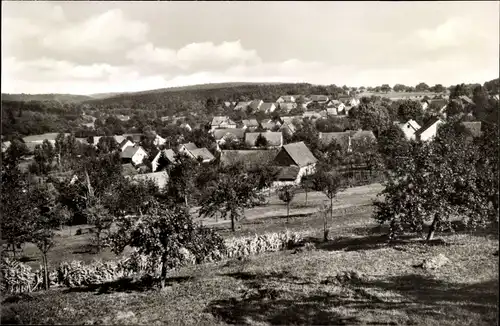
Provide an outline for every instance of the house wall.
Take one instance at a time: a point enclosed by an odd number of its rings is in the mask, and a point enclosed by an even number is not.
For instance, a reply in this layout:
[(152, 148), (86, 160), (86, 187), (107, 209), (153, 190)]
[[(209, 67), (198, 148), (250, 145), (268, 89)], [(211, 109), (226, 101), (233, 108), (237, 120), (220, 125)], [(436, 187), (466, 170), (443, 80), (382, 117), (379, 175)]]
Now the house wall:
[(423, 141), (428, 141), (435, 137), (437, 133), (437, 130), (438, 126), (443, 122), (436, 122), (430, 127), (426, 130), (420, 135), (420, 140)]
[(276, 105), (273, 104), (269, 109), (267, 109), (265, 113), (271, 113), (275, 111), (276, 109)]
[(274, 163), (279, 166), (290, 166), (295, 165), (295, 163), (291, 157), (289, 155), (284, 149), (282, 149), (275, 158)]
[(408, 124), (403, 125), (401, 128), (404, 134), (406, 139), (411, 140), (415, 140), (416, 136), (415, 135), (416, 130), (414, 129), (407, 123)]
[(141, 149), (139, 150), (138, 150), (132, 158), (132, 162), (136, 165), (141, 164), (143, 161), (146, 156), (147, 158), (147, 153)]

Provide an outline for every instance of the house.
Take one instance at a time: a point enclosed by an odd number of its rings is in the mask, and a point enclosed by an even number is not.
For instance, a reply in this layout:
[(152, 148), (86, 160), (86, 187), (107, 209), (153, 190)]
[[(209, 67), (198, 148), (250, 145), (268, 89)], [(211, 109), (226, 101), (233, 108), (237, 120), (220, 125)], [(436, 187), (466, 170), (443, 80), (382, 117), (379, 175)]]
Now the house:
[(481, 121), (465, 121), (461, 123), (465, 128), (470, 137), (475, 138), (479, 137), (482, 135), (481, 126)]
[(125, 139), (120, 143), (119, 144), (119, 148), (122, 153), (125, 149), (125, 148), (129, 147), (133, 147), (134, 145), (134, 143), (127, 139)]
[(267, 114), (274, 112), (276, 109), (276, 104), (271, 102), (267, 103), (265, 101), (260, 107), (260, 111), (262, 111), (266, 113)]
[(273, 162), (275, 165), (282, 168), (276, 182), (275, 181), (274, 186), (279, 186), (287, 184), (300, 184), (301, 180), (304, 175), (314, 174), (316, 165), (318, 160), (314, 156), (308, 148), (303, 142), (298, 142), (284, 145), (275, 158)]
[(171, 117), (167, 116), (163, 116), (160, 118), (161, 122), (167, 122), (171, 120)]
[(342, 102), (338, 100), (331, 100), (327, 103), (326, 108), (327, 110), (333, 108), (336, 110), (336, 114), (333, 115), (343, 114), (347, 114), (345, 112), (346, 105)]
[(232, 104), (232, 103), (228, 101), (224, 101), (226, 102), (223, 102), (223, 106), (226, 108), (230, 108)]
[(167, 184), (169, 179), (169, 177), (166, 171), (161, 171), (159, 172), (147, 173), (143, 174), (139, 174), (128, 177), (131, 181), (145, 181), (150, 180), (154, 182), (158, 187), (161, 191)]
[(318, 119), (322, 117), (322, 115), (320, 113), (312, 111), (307, 111), (303, 113), (302, 117), (303, 119), (308, 118), (312, 120)]
[(312, 102), (316, 102), (320, 104), (324, 104), (328, 102), (329, 100), (328, 96), (324, 95), (310, 95), (309, 98)]
[(2, 142), (1, 147), (1, 149), (2, 153), (6, 152), (9, 147), (10, 147), (11, 143), (10, 141), (4, 141), (6, 142)]
[(276, 103), (280, 103), (278, 104), (285, 103), (295, 103), (296, 99), (296, 96), (291, 95), (287, 95), (285, 96), (281, 96), (277, 99)]
[(227, 129), (218, 129), (214, 130), (213, 135), (215, 139), (217, 144), (223, 144), (228, 141), (236, 141), (238, 142), (243, 140), (244, 138), (245, 133), (245, 129), (241, 128), (229, 128)]
[(302, 122), (302, 116), (282, 116), (284, 117), (280, 117), (281, 123), (292, 123), (296, 124), (300, 123), (301, 120)]
[(120, 155), (123, 163), (132, 163), (133, 165), (137, 165), (141, 164), (146, 157), (148, 157), (148, 155), (144, 149), (140, 146), (129, 146), (122, 151)]
[(280, 126), (279, 131), (286, 135), (291, 136), (296, 132), (297, 128), (292, 122), (285, 122)]
[(163, 157), (168, 161), (165, 163), (170, 164), (174, 164), (176, 160), (176, 153), (171, 149), (166, 149), (162, 151)]
[(416, 133), (421, 127), (417, 122), (411, 119), (405, 123), (394, 122), (396, 126), (398, 126), (403, 132), (407, 140), (415, 140), (416, 138)]
[(474, 103), (469, 97), (465, 95), (461, 95), (460, 97), (459, 95), (459, 100), (461, 100), (462, 104), (465, 105), (474, 105)]
[(186, 153), (190, 151), (198, 148), (194, 143), (190, 142), (188, 143), (186, 143), (179, 145), (178, 149), (179, 153)]
[(422, 141), (427, 141), (431, 140), (436, 136), (438, 128), (438, 126), (444, 122), (438, 118), (434, 117), (425, 124), (415, 133), (416, 139)]
[(434, 108), (438, 111), (436, 112), (444, 112), (445, 109), (447, 105), (447, 100), (439, 98), (440, 99), (433, 99), (429, 101), (428, 108)]
[(297, 107), (297, 104), (294, 102), (282, 102), (284, 103), (279, 103), (279, 106), (280, 110), (287, 112), (289, 112)]
[(138, 133), (133, 133), (131, 134), (124, 134), (121, 136), (128, 139), (130, 138), (134, 143), (138, 143), (141, 142), (142, 138), (145, 135)]
[(339, 96), (338, 100), (347, 106), (356, 106), (360, 104), (360, 99), (356, 97), (354, 97), (347, 95), (343, 95)]
[(253, 102), (252, 100), (248, 106), (252, 109), (253, 113), (254, 112), (258, 111), (264, 102), (261, 100), (253, 100)]
[(267, 120), (262, 120), (260, 124), (263, 129), (268, 130), (272, 130), (276, 127), (280, 127), (281, 126), (281, 122), (279, 121), (275, 121), (271, 119), (265, 119)]
[(165, 139), (157, 134), (154, 139), (153, 144), (156, 146), (161, 146), (165, 144), (166, 143), (166, 139)]
[(339, 145), (342, 149), (348, 152), (352, 151), (351, 137), (351, 133), (348, 131), (344, 131), (346, 132), (320, 132), (318, 137), (321, 144), (325, 146), (329, 145), (333, 142), (334, 142)]
[(239, 101), (234, 108), (235, 111), (246, 110), (248, 108), (252, 101)]
[(256, 143), (257, 139), (260, 135), (266, 139), (268, 144), (267, 147), (270, 148), (278, 148), (283, 146), (283, 136), (281, 132), (249, 132), (245, 134), (245, 142), (248, 146), (252, 147), (256, 147)]
[(123, 115), (119, 114), (121, 115), (116, 115), (116, 118), (123, 122), (128, 121), (130, 120), (130, 116), (126, 115)]
[(279, 151), (275, 149), (267, 149), (265, 150), (222, 150), (220, 158), (220, 164), (224, 167), (236, 164), (241, 163), (247, 171), (259, 166), (267, 164), (271, 164)]
[(257, 120), (255, 119), (246, 119), (242, 120), (243, 127), (241, 128), (249, 130), (253, 130), (259, 127), (259, 124)]
[(192, 129), (190, 125), (186, 123), (182, 123), (180, 126), (180, 128), (181, 128), (185, 129), (190, 132), (192, 131)]
[(213, 161), (215, 158), (210, 151), (206, 148), (196, 148), (198, 149), (189, 150), (188, 152), (192, 158), (196, 159), (197, 160), (201, 160), (202, 163), (207, 163)]
[(236, 128), (236, 123), (229, 118), (228, 116), (216, 116), (212, 118), (211, 126), (211, 130), (219, 129)]
[(162, 156), (162, 151), (158, 149), (151, 153), (150, 154), (151, 159), (152, 157), (151, 164), (151, 172), (156, 172), (160, 164), (161, 154)]

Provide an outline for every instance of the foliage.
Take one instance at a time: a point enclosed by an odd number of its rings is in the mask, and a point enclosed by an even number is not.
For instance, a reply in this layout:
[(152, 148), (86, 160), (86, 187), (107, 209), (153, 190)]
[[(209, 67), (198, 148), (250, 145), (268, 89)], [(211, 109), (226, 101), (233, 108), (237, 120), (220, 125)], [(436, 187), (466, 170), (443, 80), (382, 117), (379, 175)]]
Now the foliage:
[(422, 124), (422, 118), (424, 113), (421, 105), (417, 101), (409, 100), (405, 100), (400, 102), (397, 112), (398, 112), (398, 119), (402, 122), (406, 122), (411, 119), (415, 120), (417, 123)]
[(451, 219), (455, 217), (462, 217), (465, 221), (466, 225), (473, 228), (488, 222), (488, 218), (494, 218), (498, 212), (491, 200), (491, 186), (484, 189), (481, 185), (490, 183), (499, 168), (491, 165), (483, 165), (485, 161), (484, 156), (490, 154), (478, 152), (478, 147), (455, 133), (453, 128), (448, 128), (446, 132), (440, 132), (433, 142), (423, 143), (412, 143), (408, 159), (403, 161), (393, 171), (394, 176), (387, 182), (385, 190), (381, 193), (382, 199), (375, 202), (376, 211), (373, 216), (381, 223), (390, 223), (390, 236), (396, 236), (401, 233), (410, 232), (422, 233), (426, 223), (431, 223), (427, 237), (430, 241), (436, 231), (451, 227)]
[(330, 215), (333, 220), (333, 200), (341, 190), (345, 189), (344, 181), (339, 173), (332, 171), (330, 171), (325, 167), (320, 166), (316, 172), (313, 181), (315, 190), (323, 192), (330, 200)]
[(427, 91), (429, 90), (429, 86), (426, 83), (422, 82), (420, 83), (415, 86), (415, 90), (418, 92)]
[(255, 142), (255, 146), (258, 147), (266, 147), (268, 146), (268, 142), (266, 138), (261, 134), (259, 134)]
[(198, 164), (197, 162), (183, 153), (176, 153), (175, 160), (175, 164), (168, 167), (169, 180), (166, 191), (168, 196), (171, 198), (173, 202), (180, 203), (184, 203), (187, 207), (189, 196), (196, 192), (195, 183), (195, 174)]
[(96, 247), (99, 252), (101, 250), (104, 232), (107, 230), (109, 230), (113, 222), (113, 216), (109, 212), (102, 204), (98, 202), (89, 203), (83, 212), (83, 215), (87, 218), (87, 223), (91, 224), (95, 226), (95, 233)]
[(227, 254), (227, 258), (243, 257), (245, 256), (259, 254), (265, 252), (274, 252), (290, 248), (300, 243), (303, 239), (303, 234), (295, 232), (292, 232), (288, 231), (277, 233), (267, 233), (259, 235), (244, 237), (237, 237), (226, 240)]

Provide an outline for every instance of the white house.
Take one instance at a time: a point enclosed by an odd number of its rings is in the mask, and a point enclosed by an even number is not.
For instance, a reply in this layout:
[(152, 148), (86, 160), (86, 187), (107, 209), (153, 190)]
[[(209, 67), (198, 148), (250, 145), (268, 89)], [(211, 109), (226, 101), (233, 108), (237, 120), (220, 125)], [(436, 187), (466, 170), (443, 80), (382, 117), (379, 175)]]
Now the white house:
[(429, 141), (433, 139), (436, 136), (438, 128), (440, 124), (444, 123), (443, 121), (437, 118), (432, 118), (432, 119), (418, 130), (415, 134), (416, 139), (422, 141)]
[(296, 99), (296, 97), (292, 95), (288, 95), (286, 96), (281, 96), (277, 99), (276, 103), (280, 103), (278, 104), (285, 103), (295, 103)]
[(165, 144), (166, 142), (166, 140), (160, 136), (158, 135), (157, 134), (153, 143), (156, 146), (160, 146)]
[(134, 145), (135, 144), (128, 139), (124, 139), (120, 144), (119, 147), (121, 152), (122, 152), (126, 149), (125, 148), (132, 146), (133, 147)]
[(421, 127), (417, 122), (411, 119), (405, 123), (400, 123), (396, 121), (395, 124), (396, 125), (402, 130), (407, 140), (415, 140), (416, 138), (416, 133)]
[(148, 155), (144, 149), (140, 146), (130, 146), (126, 148), (121, 152), (121, 158), (124, 164), (125, 163), (132, 163), (136, 165), (142, 164), (143, 161)]
[(345, 114), (346, 114), (345, 111), (346, 105), (342, 102), (338, 100), (331, 100), (327, 103), (326, 107), (327, 109), (331, 109), (331, 108), (335, 109), (337, 114), (334, 115)]
[(217, 145), (221, 145), (228, 141), (234, 141), (238, 142), (243, 141), (246, 130), (243, 128), (229, 128), (227, 129), (220, 129), (214, 130), (213, 135), (215, 139)]

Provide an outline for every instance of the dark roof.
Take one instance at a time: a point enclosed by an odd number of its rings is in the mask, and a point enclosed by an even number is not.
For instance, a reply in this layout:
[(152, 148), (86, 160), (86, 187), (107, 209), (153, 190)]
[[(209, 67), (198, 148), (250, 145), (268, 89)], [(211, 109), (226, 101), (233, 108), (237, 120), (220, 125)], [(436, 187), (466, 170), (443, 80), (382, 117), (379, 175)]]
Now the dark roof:
[(277, 180), (280, 181), (292, 181), (296, 180), (298, 175), (300, 171), (300, 168), (296, 166), (291, 166), (287, 167), (282, 167), (279, 172), (277, 176)]
[(319, 138), (320, 142), (326, 145), (327, 145), (334, 141), (342, 147), (347, 148), (348, 148), (349, 144), (350, 131), (345, 131), (347, 132), (332, 132), (324, 133), (320, 132), (319, 134)]
[(469, 122), (462, 122), (462, 124), (469, 133), (474, 137), (480, 137), (481, 135), (481, 122), (479, 121), (471, 121)]
[(328, 96), (324, 95), (311, 95), (308, 97), (312, 100), (310, 101), (327, 101), (329, 100)]
[(230, 124), (234, 124), (235, 123), (228, 118), (230, 117), (224, 116), (214, 116), (211, 123), (212, 126), (217, 126), (224, 123)]
[(143, 150), (141, 146), (128, 146), (130, 147), (126, 147), (121, 154), (121, 158), (131, 158), (141, 149)]
[(196, 148), (198, 149), (190, 150), (190, 152), (196, 159), (200, 156), (203, 160), (204, 161), (208, 160), (211, 161), (215, 159), (215, 158), (210, 151), (206, 148)]
[(317, 160), (311, 152), (304, 142), (299, 142), (295, 143), (288, 144), (283, 146), (282, 150), (286, 151), (295, 163), (297, 166), (301, 167), (309, 165), (317, 162)]
[(126, 139), (122, 140), (123, 141), (119, 144), (121, 148), (122, 147), (128, 142), (131, 142), (129, 141), (131, 140)]
[(267, 141), (269, 146), (281, 146), (283, 142), (283, 137), (281, 132), (250, 132), (245, 134), (245, 143), (249, 145), (250, 146), (255, 146), (255, 143), (259, 135), (262, 135)]
[(226, 129), (217, 129), (213, 131), (213, 135), (216, 140), (220, 140), (221, 139), (228, 134), (232, 135), (238, 139), (244, 139), (245, 129), (241, 128), (228, 128)]
[(220, 161), (223, 166), (225, 166), (240, 162), (244, 164), (247, 168), (264, 163), (270, 163), (276, 156), (278, 152), (277, 150), (222, 150), (221, 153)]
[(432, 117), (428, 122), (423, 125), (420, 129), (415, 132), (415, 135), (419, 136), (420, 135), (435, 123), (439, 121), (440, 121), (440, 119), (436, 117)]

